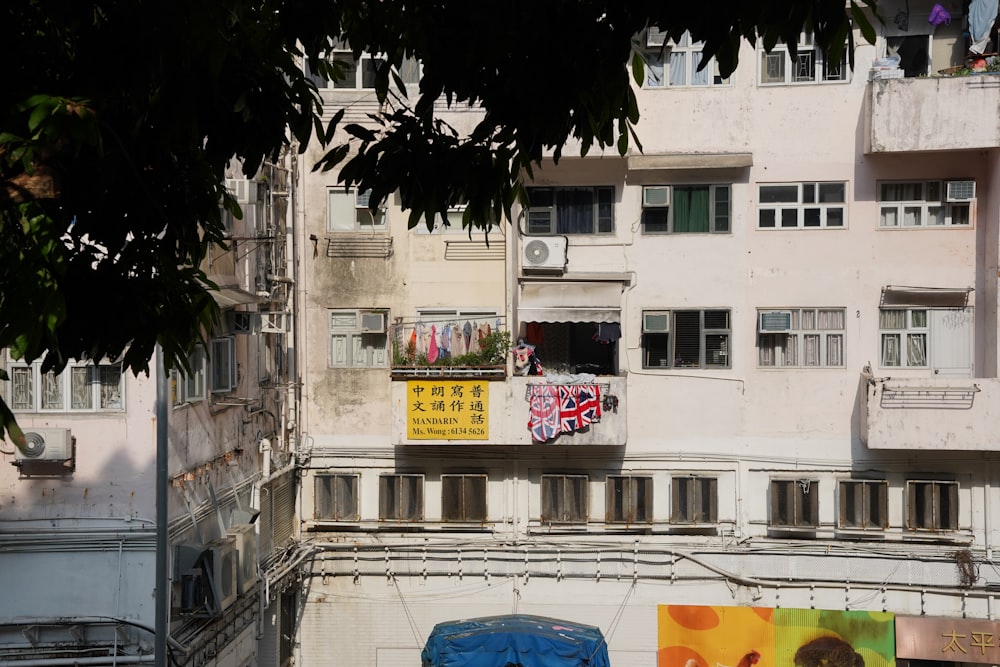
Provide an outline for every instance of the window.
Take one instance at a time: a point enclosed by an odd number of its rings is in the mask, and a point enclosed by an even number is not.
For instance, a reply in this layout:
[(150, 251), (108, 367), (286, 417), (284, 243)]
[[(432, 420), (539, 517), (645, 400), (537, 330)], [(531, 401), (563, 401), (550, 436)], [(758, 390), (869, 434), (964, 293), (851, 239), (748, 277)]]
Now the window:
[(643, 188), (642, 228), (644, 233), (728, 233), (730, 229), (730, 185), (675, 185), (673, 186), (648, 186)]
[[(342, 68), (343, 74), (341, 78), (331, 79), (317, 72), (310, 72), (307, 65), (307, 74), (314, 82), (318, 88), (337, 89), (371, 90), (375, 88), (377, 74), (379, 65), (385, 61), (384, 57), (364, 53), (357, 59), (346, 45), (341, 44), (331, 55), (331, 59), (339, 63)], [(405, 58), (397, 73), (405, 84), (415, 84), (419, 82), (420, 76), (420, 67), (417, 59)]]
[(879, 319), (881, 346), (881, 366), (886, 367), (926, 367), (928, 363), (928, 309), (881, 309)]
[(798, 84), (828, 82), (843, 82), (848, 80), (848, 72), (846, 47), (839, 60), (830, 62), (820, 48), (816, 47), (811, 33), (801, 33), (796, 49), (797, 55), (793, 58), (786, 44), (781, 42), (775, 45), (770, 53), (760, 50), (760, 61), (759, 82), (764, 85), (781, 84)]
[(541, 522), (545, 524), (586, 523), (588, 516), (588, 477), (584, 475), (563, 475), (543, 475), (541, 479)]
[(527, 214), (527, 234), (532, 235), (573, 234), (610, 234), (614, 232), (614, 187), (528, 187), (527, 193), (530, 204)]
[(114, 411), (124, 410), (122, 367), (118, 364), (69, 363), (62, 373), (41, 373), (41, 361), (29, 365), (14, 361), (8, 368), (10, 379), (10, 407), (15, 411), (28, 411), (32, 412), (49, 411), (67, 412)]
[(172, 405), (177, 406), (206, 399), (206, 356), (203, 348), (197, 347), (193, 353), (187, 358), (190, 372), (186, 373), (180, 369), (171, 370), (170, 377), (172, 400)]
[(770, 480), (770, 526), (780, 528), (813, 528), (818, 527), (818, 481), (807, 479), (789, 479), (785, 480)]
[(653, 478), (646, 476), (630, 476), (608, 475), (606, 482), (606, 521), (610, 523), (651, 523), (653, 518)]
[(522, 334), (526, 342), (535, 345), (535, 352), (546, 374), (589, 373), (596, 375), (616, 375), (618, 371), (618, 344), (622, 330), (617, 322), (523, 322)]
[(355, 474), (320, 474), (315, 477), (314, 515), (317, 520), (338, 521), (358, 521), (360, 516), (358, 500), (359, 476)]
[(879, 211), (879, 226), (883, 228), (908, 228), (938, 226), (955, 226), (968, 227), (971, 223), (971, 204), (975, 196), (975, 181), (914, 181), (910, 182), (881, 182), (878, 187)]
[(482, 474), (444, 474), (442, 478), (442, 521), (484, 523), (487, 517), (487, 476)]
[(759, 184), (758, 210), (759, 214), (758, 227), (762, 229), (819, 228), (844, 228), (846, 221), (846, 182), (807, 182), (805, 183), (775, 184)]
[(757, 342), (759, 367), (799, 368), (816, 367), (843, 367), (845, 316), (845, 309), (809, 309), (758, 310), (758, 333)]
[(664, 34), (652, 29), (648, 34), (647, 43), (650, 48), (645, 53), (645, 87), (650, 88), (727, 85), (730, 79), (721, 77), (718, 64), (714, 57), (709, 59), (705, 66), (701, 67), (704, 46), (704, 42), (692, 41), (689, 33), (685, 32), (678, 41), (668, 40), (664, 49)]
[(909, 480), (906, 487), (907, 495), (907, 528), (911, 530), (958, 530), (958, 483), (951, 481), (921, 481)]
[(379, 514), (380, 520), (412, 521), (421, 521), (423, 517), (423, 476), (414, 474), (392, 474), (379, 476)]
[(840, 527), (850, 529), (881, 530), (888, 527), (887, 509), (888, 483), (884, 480), (853, 480), (844, 480), (839, 483)]
[(354, 190), (345, 191), (341, 188), (328, 188), (327, 193), (327, 231), (336, 232), (371, 231), (377, 230), (384, 231), (386, 227), (386, 217), (384, 207), (373, 213), (369, 208), (369, 192), (358, 193)]
[(211, 366), (211, 389), (213, 393), (223, 393), (233, 390), (237, 383), (237, 374), (234, 339), (230, 337), (212, 339)]
[(351, 367), (358, 368), (385, 367), (387, 363), (387, 340), (386, 327), (387, 313), (383, 311), (330, 311), (330, 367)]
[(643, 311), (643, 368), (729, 368), (731, 364), (730, 353), (730, 310), (673, 310), (669, 311)]
[(671, 523), (702, 524), (716, 523), (718, 519), (717, 478), (697, 476), (678, 476), (671, 479)]

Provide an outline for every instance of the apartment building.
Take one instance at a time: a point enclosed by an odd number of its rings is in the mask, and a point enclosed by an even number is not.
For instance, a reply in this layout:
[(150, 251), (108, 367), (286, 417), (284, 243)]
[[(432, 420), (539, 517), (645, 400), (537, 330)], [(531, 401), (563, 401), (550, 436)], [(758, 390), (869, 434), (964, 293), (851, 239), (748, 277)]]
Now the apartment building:
[[(242, 220), (226, 214), (229, 249), (215, 249), (202, 266), (216, 287), (222, 319), (206, 336), (209, 344), (189, 358), (191, 373), (160, 373), (154, 362), (149, 377), (124, 374), (115, 359), (71, 363), (62, 374), (42, 373), (40, 362), (24, 364), (3, 351), (2, 365), (10, 379), (1, 390), (27, 437), (28, 450), (0, 449), (0, 665), (106, 665), (154, 663), (157, 600), (166, 601), (169, 634), (166, 649), (170, 665), (275, 665), (290, 649), (277, 632), (282, 611), (290, 608), (288, 565), (294, 522), (294, 479), (290, 420), (294, 419), (287, 355), (291, 301), (288, 169), (268, 165), (256, 179), (232, 178), (226, 183), (243, 208)], [(162, 594), (157, 591), (157, 485), (167, 489), (167, 581)], [(162, 400), (167, 416), (166, 439), (158, 443), (158, 404)], [(161, 445), (167, 454), (167, 479), (157, 478), (157, 453)]]
[[(298, 664), (413, 664), (436, 622), (521, 612), (599, 626), (615, 665), (684, 664), (697, 614), (711, 613), (729, 638), (764, 617), (768, 628), (824, 628), (843, 637), (849, 625), (879, 638), (864, 660), (996, 661), (994, 600), (1000, 576), (992, 561), (996, 530), (997, 330), (999, 90), (992, 75), (952, 77), (966, 56), (961, 3), (945, 3), (951, 22), (930, 22), (934, 2), (914, 1), (879, 7), (887, 18), (873, 46), (858, 38), (853, 61), (828, 62), (803, 34), (794, 62), (782, 44), (769, 54), (744, 43), (737, 72), (723, 79), (712, 63), (699, 71), (700, 44), (648, 32), (638, 150), (545, 163), (526, 184), (531, 204), (487, 236), (452, 228), (406, 231), (406, 215), (393, 201), (373, 215), (365, 197), (308, 168), (321, 154), (311, 147), (296, 174), (302, 198), (297, 284), (302, 386), (299, 517), (304, 561), (296, 633)], [(322, 90), (327, 103), (361, 122), (377, 105), (360, 62), (355, 76)], [(782, 655), (748, 629), (748, 641), (713, 659), (722, 666)], [(475, 112), (441, 111), (458, 127), (468, 126)]]

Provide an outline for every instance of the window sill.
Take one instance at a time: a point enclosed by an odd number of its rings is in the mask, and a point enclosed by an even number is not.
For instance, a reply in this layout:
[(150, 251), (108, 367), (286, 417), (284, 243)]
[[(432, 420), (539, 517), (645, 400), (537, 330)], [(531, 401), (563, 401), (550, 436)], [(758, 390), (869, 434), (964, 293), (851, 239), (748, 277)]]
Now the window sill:
[(505, 366), (392, 366), (390, 373), (391, 379), (395, 381), (433, 378), (450, 379), (463, 379), (467, 378), (497, 380), (503, 380), (507, 378)]

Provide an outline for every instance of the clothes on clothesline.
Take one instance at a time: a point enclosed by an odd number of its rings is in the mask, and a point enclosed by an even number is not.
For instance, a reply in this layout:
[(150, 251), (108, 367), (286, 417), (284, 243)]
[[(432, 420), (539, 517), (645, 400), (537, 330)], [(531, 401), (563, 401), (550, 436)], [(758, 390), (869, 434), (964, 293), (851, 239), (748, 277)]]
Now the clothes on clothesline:
[(600, 422), (601, 418), (600, 390), (598, 385), (563, 385), (537, 384), (530, 385), (529, 402), (529, 420), (528, 427), (532, 435), (532, 439), (537, 442), (546, 442), (563, 433), (572, 433), (586, 428), (592, 424)]

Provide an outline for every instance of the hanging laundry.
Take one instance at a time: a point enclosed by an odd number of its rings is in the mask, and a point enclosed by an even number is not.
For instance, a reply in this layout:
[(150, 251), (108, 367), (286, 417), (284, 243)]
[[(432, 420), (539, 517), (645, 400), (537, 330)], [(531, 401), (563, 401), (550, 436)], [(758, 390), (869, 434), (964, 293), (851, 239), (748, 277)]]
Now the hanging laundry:
[(558, 385), (559, 393), (559, 406), (560, 428), (561, 432), (571, 433), (586, 428), (592, 424), (601, 421), (601, 408), (598, 385)]
[(542, 323), (534, 322), (529, 322), (526, 326), (526, 336), (527, 342), (538, 346), (542, 345), (544, 341), (543, 328)]
[(451, 343), (451, 351), (454, 356), (459, 356), (465, 353), (464, 337), (462, 330), (459, 326), (455, 325), (450, 327), (452, 340)]
[(598, 342), (604, 344), (609, 344), (618, 340), (621, 338), (621, 332), (620, 323), (598, 323), (593, 339)]
[(416, 357), (417, 335), (416, 325), (411, 333), (408, 344), (407, 349), (407, 356), (410, 362), (413, 363)]
[(535, 442), (545, 442), (559, 435), (560, 429), (559, 397), (557, 387), (553, 385), (530, 385), (529, 404), (529, 420), (528, 427)]
[(430, 337), (427, 357), (429, 363), (434, 364), (438, 359), (438, 355), (439, 353), (436, 326), (432, 324), (430, 328)]
[(417, 344), (417, 348), (416, 352), (418, 357), (423, 357), (427, 356), (429, 349), (429, 334), (426, 325), (421, 323), (417, 325), (418, 331)]
[(466, 353), (472, 352), (471, 346), (472, 340), (473, 326), (470, 321), (466, 321), (462, 329), (465, 344), (464, 351)]
[(439, 358), (446, 359), (450, 358), (451, 338), (451, 325), (445, 325), (439, 334)]

